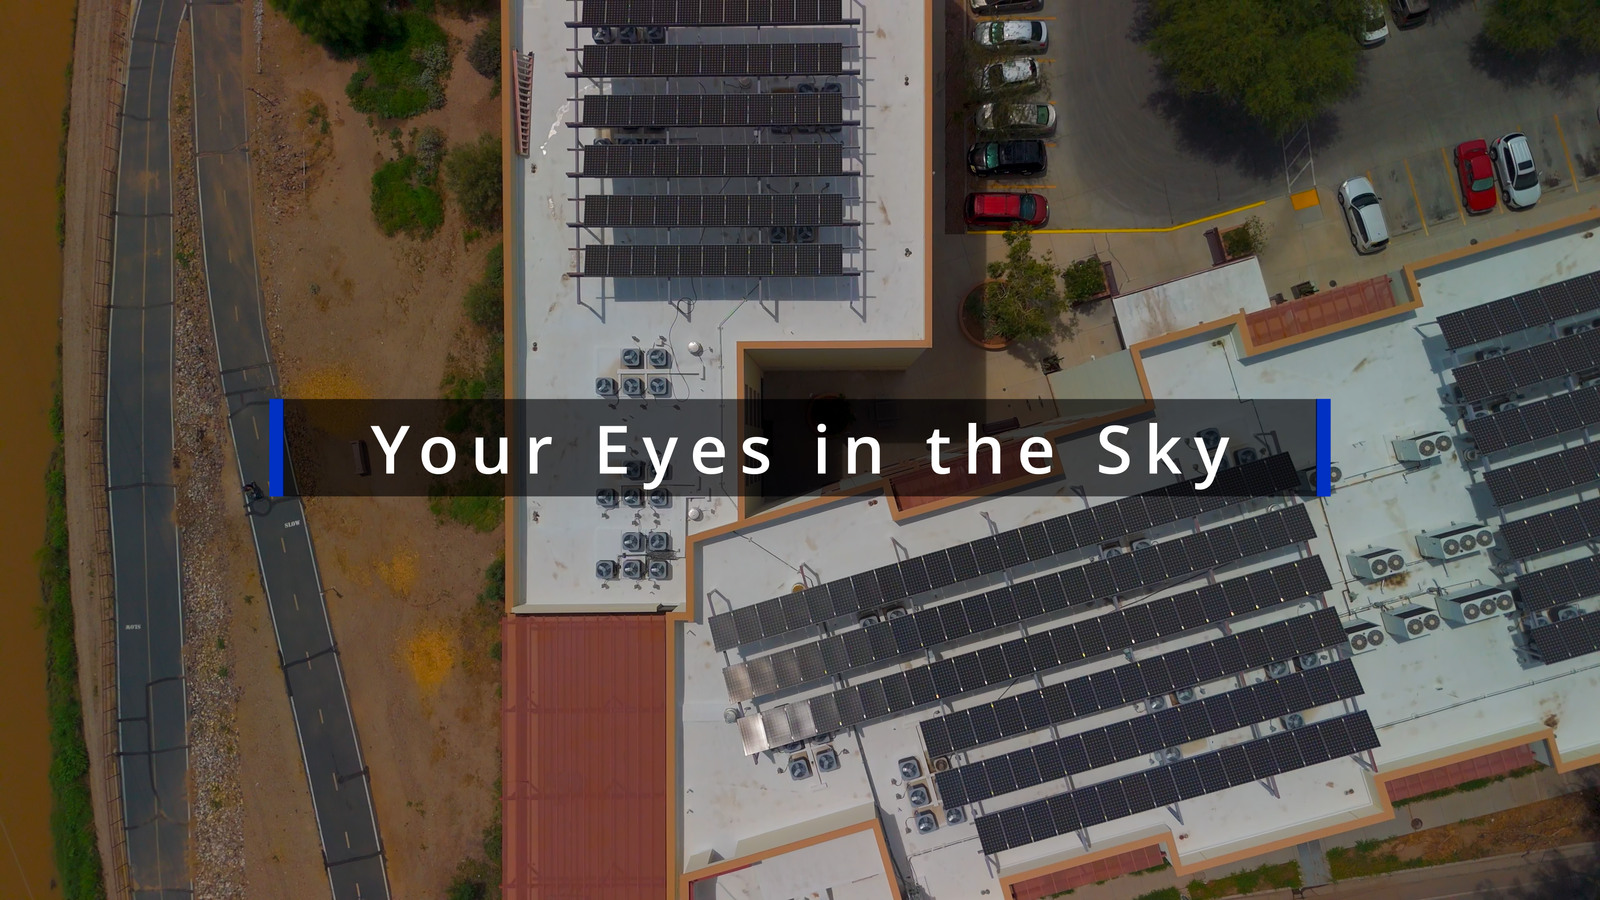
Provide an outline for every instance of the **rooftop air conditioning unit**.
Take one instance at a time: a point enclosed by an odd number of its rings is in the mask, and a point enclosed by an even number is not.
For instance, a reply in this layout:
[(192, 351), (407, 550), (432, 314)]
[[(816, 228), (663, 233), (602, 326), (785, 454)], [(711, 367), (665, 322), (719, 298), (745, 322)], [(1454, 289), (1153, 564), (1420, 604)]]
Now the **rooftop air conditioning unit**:
[(936, 773), (950, 771), (951, 765), (948, 757), (938, 757), (932, 760), (932, 770)]
[(1481, 524), (1453, 525), (1446, 528), (1420, 533), (1415, 537), (1419, 553), (1425, 558), (1449, 560), (1489, 550), (1494, 544), (1494, 531)]
[(791, 779), (798, 781), (810, 778), (812, 773), (810, 761), (805, 756), (793, 756), (788, 761), (788, 771)]
[(1290, 713), (1283, 717), (1283, 723), (1286, 730), (1295, 730), (1305, 726), (1304, 716), (1299, 713)]
[(1582, 609), (1575, 606), (1567, 606), (1559, 609), (1556, 616), (1556, 621), (1566, 621), (1578, 618), (1585, 614)]
[(1425, 462), (1450, 451), (1454, 445), (1454, 440), (1447, 432), (1433, 432), (1404, 439), (1395, 439), (1392, 443), (1397, 459), (1406, 462)]
[(873, 626), (880, 623), (879, 617), (875, 614), (868, 614), (863, 616), (859, 619), (859, 623), (863, 628)]
[(1493, 413), (1498, 413), (1518, 408), (1518, 401), (1509, 399), (1496, 402), (1492, 404), (1491, 409)]
[(1258, 450), (1252, 447), (1243, 447), (1235, 451), (1234, 456), (1236, 465), (1243, 466), (1255, 462), (1260, 458), (1260, 454)]
[(651, 396), (656, 397), (665, 397), (670, 395), (671, 391), (671, 383), (669, 378), (662, 376), (651, 376), (648, 380), (648, 391)]
[(671, 505), (671, 492), (664, 488), (659, 488), (649, 493), (649, 504), (652, 508), (659, 509), (669, 508)]
[(924, 809), (917, 813), (915, 819), (917, 829), (920, 834), (929, 834), (937, 830), (938, 826), (937, 818), (931, 810)]
[(621, 388), (623, 393), (630, 397), (638, 397), (644, 395), (644, 380), (636, 376), (628, 376), (621, 379)]
[(1213, 428), (1205, 428), (1196, 433), (1196, 440), (1202, 443), (1207, 447), (1216, 447), (1221, 438), (1220, 430)]
[(1280, 678), (1288, 676), (1291, 672), (1291, 666), (1289, 662), (1280, 660), (1269, 663), (1266, 667), (1266, 671), (1269, 677), (1276, 678)]
[(826, 773), (836, 771), (840, 765), (838, 755), (834, 749), (828, 747), (817, 751), (815, 760), (818, 771)]
[(1382, 616), (1386, 630), (1397, 639), (1404, 641), (1424, 637), (1439, 628), (1443, 622), (1434, 610), (1417, 604), (1406, 605), (1383, 611)]
[(922, 775), (922, 767), (919, 760), (915, 757), (907, 757), (899, 760), (897, 766), (902, 781), (907, 781), (918, 778)]
[(965, 820), (965, 813), (961, 807), (946, 807), (945, 812), (946, 824), (953, 826), (962, 824)]
[(1445, 618), (1461, 624), (1467, 624), (1480, 621), (1487, 621), (1504, 612), (1510, 611), (1516, 605), (1511, 591), (1501, 587), (1483, 587), (1440, 597), (1437, 604), (1439, 614)]
[(658, 581), (664, 581), (670, 579), (671, 575), (671, 567), (669, 562), (665, 560), (651, 560), (648, 564), (647, 569), (648, 575), (651, 580)]
[(1308, 670), (1331, 663), (1333, 659), (1331, 651), (1325, 649), (1317, 652), (1305, 654), (1299, 657), (1299, 666), (1301, 670)]
[(623, 561), (622, 570), (623, 576), (631, 580), (641, 580), (644, 578), (645, 568), (642, 561), (638, 559), (628, 559)]
[(641, 508), (643, 505), (643, 493), (641, 489), (636, 487), (623, 488), (621, 495), (622, 501), (625, 506), (632, 508)]
[(671, 363), (671, 354), (667, 349), (658, 347), (649, 349), (647, 356), (649, 365), (652, 369), (666, 369), (670, 367)]
[(621, 351), (621, 358), (623, 367), (630, 369), (637, 369), (643, 367), (643, 353), (640, 348), (633, 347), (625, 348)]
[(1163, 695), (1160, 695), (1149, 698), (1146, 705), (1148, 710), (1153, 712), (1162, 710), (1167, 708), (1169, 704), (1167, 696)]
[(1102, 558), (1107, 559), (1122, 555), (1126, 549), (1118, 543), (1114, 542), (1109, 542), (1101, 546), (1101, 554)]
[(616, 35), (612, 28), (607, 26), (598, 26), (591, 29), (592, 42), (599, 45), (607, 45), (616, 42)]
[(614, 397), (617, 395), (618, 385), (616, 379), (609, 377), (597, 377), (595, 381), (595, 389), (598, 396), (605, 397)]
[(597, 578), (603, 580), (609, 580), (617, 578), (618, 567), (614, 560), (606, 559), (596, 561), (595, 568), (595, 573)]
[(1151, 548), (1155, 546), (1155, 542), (1148, 539), (1139, 539), (1131, 542), (1131, 549), (1135, 551)]
[(626, 461), (625, 466), (625, 479), (632, 482), (641, 482), (645, 480), (645, 467), (643, 461), (635, 459)]
[(1560, 330), (1561, 336), (1566, 337), (1587, 332), (1593, 329), (1593, 325), (1588, 322), (1580, 322), (1562, 326)]
[(1371, 651), (1382, 645), (1386, 639), (1385, 633), (1381, 628), (1365, 621), (1358, 620), (1344, 624), (1343, 628), (1348, 637), (1349, 645), (1352, 655)]
[(1375, 548), (1348, 554), (1347, 559), (1353, 572), (1357, 577), (1367, 581), (1375, 581), (1390, 577), (1400, 572), (1406, 564), (1406, 559), (1398, 550), (1391, 548)]
[(932, 799), (931, 793), (925, 784), (920, 783), (909, 786), (907, 794), (909, 800), (914, 808), (919, 808), (931, 805)]
[(643, 533), (635, 531), (627, 531), (622, 534), (621, 541), (621, 545), (624, 552), (631, 553), (639, 553), (644, 551), (645, 547), (645, 537)]
[(650, 552), (656, 553), (667, 552), (671, 550), (671, 536), (669, 532), (659, 531), (653, 531), (648, 534), (647, 541), (647, 546)]
[(596, 502), (599, 507), (607, 509), (615, 508), (618, 504), (618, 492), (612, 488), (598, 488), (595, 493)]
[(1195, 688), (1181, 688), (1176, 693), (1176, 699), (1179, 704), (1186, 704), (1194, 702), (1199, 697)]
[(903, 617), (908, 614), (903, 607), (898, 606), (894, 606), (887, 609), (884, 614), (884, 619), (893, 620)]
[(1169, 765), (1182, 760), (1182, 751), (1180, 747), (1174, 746), (1163, 749), (1156, 754), (1159, 760)]

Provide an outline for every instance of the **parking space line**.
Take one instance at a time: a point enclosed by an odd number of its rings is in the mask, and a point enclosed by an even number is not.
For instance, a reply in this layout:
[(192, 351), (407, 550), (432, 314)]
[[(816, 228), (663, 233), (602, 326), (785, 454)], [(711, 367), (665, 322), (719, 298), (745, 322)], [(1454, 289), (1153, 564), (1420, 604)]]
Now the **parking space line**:
[(1559, 115), (1554, 114), (1552, 115), (1568, 167), (1575, 193), (1580, 193), (1581, 189), (1578, 185), (1578, 181), (1568, 145), (1559, 119)]
[(1405, 168), (1410, 188), (1419, 217), (1419, 221), (1426, 237), (1428, 234), (1426, 215), (1420, 202), (1420, 198), (1417, 192), (1413, 175), (1408, 160), (1402, 160), (1402, 163)]
[[(1036, 229), (1031, 233), (1040, 234), (1122, 234), (1145, 233), (1170, 233), (1196, 225), (1209, 222), (1263, 206), (1266, 201), (1258, 201), (1205, 217), (1165, 227), (1129, 228), (1085, 228), (1063, 229)], [(997, 235), (1006, 233), (1001, 230), (967, 231), (967, 234)]]
[[(1468, 215), (1461, 201), (1458, 185), (1452, 184), (1451, 194), (1457, 208), (1460, 221), (1464, 223), (1468, 222)], [(1441, 159), (1452, 182), (1456, 181), (1459, 176), (1452, 164), (1450, 157), (1445, 147), (1440, 147)]]

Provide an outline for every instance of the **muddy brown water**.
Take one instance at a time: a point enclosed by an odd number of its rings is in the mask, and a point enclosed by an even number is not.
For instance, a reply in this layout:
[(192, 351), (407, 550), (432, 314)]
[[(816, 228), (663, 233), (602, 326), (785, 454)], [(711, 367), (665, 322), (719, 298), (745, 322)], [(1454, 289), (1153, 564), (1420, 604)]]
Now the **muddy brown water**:
[(48, 728), (46, 717), (44, 635), (39, 623), (40, 596), (35, 555), (43, 540), (44, 498), (43, 479), (52, 445), (47, 420), (56, 372), (61, 266), (57, 244), (55, 184), (66, 90), (65, 73), (71, 52), (72, 0), (0, 0), (0, 119), (0, 317), (0, 471), (7, 477), (0, 518), (0, 898), (58, 898), (49, 825)]

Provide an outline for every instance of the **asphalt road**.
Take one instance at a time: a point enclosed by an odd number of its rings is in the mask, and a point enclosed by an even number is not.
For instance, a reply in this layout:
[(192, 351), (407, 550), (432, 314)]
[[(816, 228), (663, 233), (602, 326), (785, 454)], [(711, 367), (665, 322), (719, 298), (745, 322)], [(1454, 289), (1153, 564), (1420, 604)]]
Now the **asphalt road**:
[(121, 128), (108, 351), (106, 453), (116, 612), (119, 741), (129, 884), (137, 900), (186, 900), (193, 895), (188, 865), (190, 808), (182, 615), (173, 469), (172, 378), (173, 342), (173, 235), (169, 112), (175, 41), (185, 5), (181, 0), (143, 0), (135, 15)]
[[(254, 245), (243, 51), (245, 11), (241, 2), (209, 2), (193, 6), (196, 146), (204, 261), (221, 374), (239, 468), (239, 484), (269, 483), (268, 400), (277, 395), (275, 373), (266, 334)], [(298, 498), (264, 499), (251, 505), (249, 518), (316, 815), (327, 874), (335, 900), (384, 900), (389, 894), (385, 864), (371, 794), (304, 511)]]

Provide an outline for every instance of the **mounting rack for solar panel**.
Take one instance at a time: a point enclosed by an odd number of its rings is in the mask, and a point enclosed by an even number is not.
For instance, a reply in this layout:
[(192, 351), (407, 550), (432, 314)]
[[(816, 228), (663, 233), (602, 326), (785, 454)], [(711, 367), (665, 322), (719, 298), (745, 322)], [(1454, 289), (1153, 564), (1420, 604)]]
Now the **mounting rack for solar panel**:
[(586, 196), (582, 199), (580, 221), (568, 223), (570, 227), (659, 228), (808, 226), (813, 227), (856, 227), (861, 223), (844, 218), (844, 197), (839, 194), (701, 194), (633, 195), (603, 194)]
[(580, 171), (566, 173), (571, 178), (722, 178), (745, 177), (861, 177), (861, 171), (844, 169), (842, 144), (800, 144), (703, 145), (699, 144), (637, 145), (584, 145), (577, 148), (582, 157)]
[(1138, 772), (978, 817), (976, 823), (983, 854), (992, 855), (1060, 835), (1077, 833), (1095, 825), (1171, 805), (1179, 802), (1377, 748), (1380, 744), (1367, 712), (1355, 712), (1184, 759), (1172, 764)]
[(860, 24), (860, 20), (843, 17), (843, 0), (581, 0), (581, 11), (577, 19), (566, 23), (568, 28), (603, 27), (629, 27), (815, 26)]
[(1524, 559), (1565, 547), (1589, 541), (1600, 535), (1600, 499), (1593, 499), (1509, 522), (1501, 526), (1501, 538), (1511, 558)]
[(934, 781), (941, 803), (948, 808), (982, 801), (1189, 743), (1355, 698), (1364, 692), (1351, 660), (1346, 659), (1253, 684), (1243, 684), (1231, 690), (1022, 749), (935, 773)]
[(602, 94), (581, 96), (580, 118), (565, 123), (571, 129), (646, 127), (657, 128), (706, 128), (793, 126), (858, 127), (861, 122), (844, 118), (842, 93), (815, 92), (811, 93), (627, 95)]
[(1600, 651), (1600, 612), (1589, 612), (1573, 618), (1560, 620), (1528, 632), (1528, 649), (1531, 654), (1546, 665), (1553, 664)]
[(1600, 386), (1588, 386), (1490, 414), (1466, 419), (1465, 428), (1480, 453), (1487, 454), (1600, 424)]
[[(1305, 506), (1299, 505), (1156, 544), (1154, 553), (1125, 554), (1010, 585), (827, 638), (728, 666), (724, 673), (729, 699), (738, 703), (867, 666), (881, 666), (920, 652), (934, 651), (957, 641), (1050, 614), (1066, 613), (1118, 595), (1151, 588), (1265, 552), (1292, 547), (1315, 536)], [(1133, 606), (1089, 622), (1124, 617), (1145, 624), (1134, 636), (1134, 643), (1166, 637), (1228, 617), (1231, 603), (1245, 604), (1252, 596), (1252, 580), (1270, 582), (1272, 569), (1141, 606)], [(1161, 624), (1152, 618), (1151, 606), (1175, 608)], [(1276, 585), (1260, 588), (1266, 594), (1279, 595)], [(946, 624), (961, 622), (955, 632)], [(1192, 606), (1193, 615), (1177, 607)]]
[[(1039, 561), (1190, 518), (1252, 498), (1265, 497), (1296, 488), (1300, 478), (1288, 454), (1281, 453), (1221, 472), (1208, 492), (1195, 491), (1195, 479), (1017, 528), (858, 574), (707, 617), (715, 649), (721, 651), (775, 637), (834, 618), (861, 613), (1027, 563)], [(1127, 554), (1137, 566), (1141, 554), (1159, 553), (1159, 546)]]
[[(1020, 678), (1127, 650), (1135, 644), (1132, 625), (1136, 620), (1118, 612), (1084, 620), (859, 683), (829, 693), (771, 708), (740, 720), (741, 739), (747, 753), (751, 754), (819, 733), (855, 725)], [(1275, 567), (1270, 583), (1284, 594), (1258, 602), (1250, 591), (1231, 597), (1218, 593), (1215, 611), (1204, 613), (1214, 621), (1307, 598), (1329, 588), (1319, 557)], [(1152, 692), (1140, 669), (1123, 666), (1088, 678), (1108, 682), (1140, 699), (1175, 689), (1170, 684)], [(1346, 640), (1335, 615), (1330, 621), (1304, 621), (1300, 638), (1324, 640), (1321, 648)], [(1159, 677), (1172, 677), (1171, 669), (1161, 667)], [(1214, 657), (1204, 663), (1221, 666)], [(1180, 667), (1177, 675), (1193, 674)], [(1158, 664), (1152, 663), (1149, 671), (1156, 673)], [(1261, 649), (1269, 647), (1263, 636)]]
[(580, 70), (567, 72), (568, 78), (657, 78), (746, 76), (757, 77), (822, 76), (852, 76), (861, 74), (859, 70), (847, 68), (843, 62), (844, 43), (697, 44), (669, 45), (637, 44), (587, 45), (581, 48)]
[(1468, 403), (1486, 400), (1543, 382), (1565, 377), (1575, 377), (1600, 368), (1600, 330), (1592, 330), (1456, 367), (1452, 371), (1459, 399)]
[(1336, 612), (1325, 607), (1314, 612), (1097, 672), (923, 720), (919, 726), (925, 747), (932, 758), (949, 755), (1099, 713), (1282, 662), (1346, 643)]

